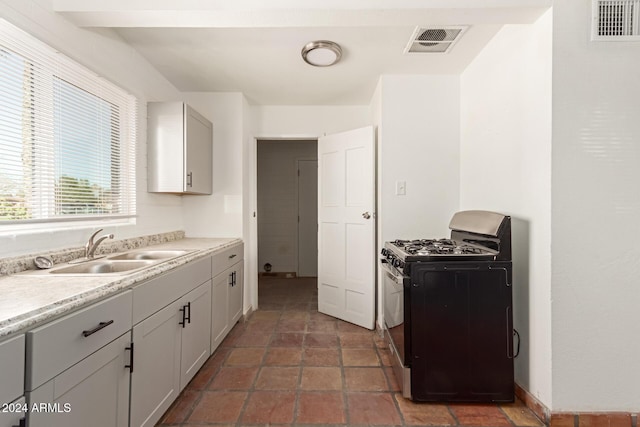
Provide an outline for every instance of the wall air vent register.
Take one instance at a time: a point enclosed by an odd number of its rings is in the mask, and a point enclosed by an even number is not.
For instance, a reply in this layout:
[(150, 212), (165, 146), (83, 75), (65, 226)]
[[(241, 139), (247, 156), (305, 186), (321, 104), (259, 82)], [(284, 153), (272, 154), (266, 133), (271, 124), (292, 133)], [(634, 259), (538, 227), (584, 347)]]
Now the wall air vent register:
[(406, 48), (404, 53), (448, 53), (459, 39), (467, 28), (466, 26), (433, 26), (431, 27), (417, 27), (414, 32)]
[(592, 19), (592, 40), (597, 41), (640, 41), (640, 0), (593, 0)]

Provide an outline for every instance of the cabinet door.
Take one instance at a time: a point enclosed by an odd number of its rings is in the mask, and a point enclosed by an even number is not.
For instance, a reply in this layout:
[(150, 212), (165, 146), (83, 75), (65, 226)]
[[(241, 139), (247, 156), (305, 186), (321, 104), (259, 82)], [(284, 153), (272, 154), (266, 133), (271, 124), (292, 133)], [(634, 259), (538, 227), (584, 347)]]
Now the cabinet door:
[(25, 357), (25, 335), (19, 335), (0, 344), (0, 403), (10, 402), (16, 399), (24, 393)]
[(134, 367), (131, 377), (131, 427), (154, 426), (178, 395), (180, 391), (180, 364), (181, 328), (180, 323), (182, 316), (179, 310), (181, 303), (177, 301), (138, 324), (133, 329), (134, 355)]
[(240, 262), (232, 267), (232, 278), (228, 296), (229, 316), (229, 328), (231, 329), (240, 318), (242, 316), (243, 308), (243, 269), (244, 263)]
[(211, 352), (212, 354), (225, 337), (229, 330), (229, 317), (228, 296), (230, 285), (230, 270), (226, 270), (213, 278), (212, 286), (211, 315), (212, 320), (211, 327)]
[(210, 354), (211, 322), (211, 281), (209, 280), (192, 291), (182, 298), (182, 307), (186, 312), (185, 319), (187, 319), (181, 327), (182, 337), (181, 370), (180, 388), (183, 389), (193, 377), (208, 358)]
[[(27, 395), (29, 404), (28, 423), (29, 427), (128, 427), (129, 409), (129, 385), (130, 371), (126, 366), (129, 362), (130, 333), (127, 333), (76, 364)], [(33, 405), (37, 405), (43, 411), (33, 411)]]
[(453, 269), (435, 265), (416, 266), (412, 272), (411, 301), (412, 397), (417, 400), (432, 401), (444, 400), (455, 401), (509, 401), (513, 399), (513, 379), (511, 298), (510, 273), (507, 269), (483, 264)]
[(190, 107), (185, 104), (185, 182), (184, 192), (193, 193), (212, 194), (212, 126), (210, 122)]
[(6, 407), (6, 411), (0, 411), (0, 427), (15, 427), (20, 425), (20, 420), (26, 417), (26, 412), (25, 408), (26, 402), (24, 397), (21, 397), (10, 404)]

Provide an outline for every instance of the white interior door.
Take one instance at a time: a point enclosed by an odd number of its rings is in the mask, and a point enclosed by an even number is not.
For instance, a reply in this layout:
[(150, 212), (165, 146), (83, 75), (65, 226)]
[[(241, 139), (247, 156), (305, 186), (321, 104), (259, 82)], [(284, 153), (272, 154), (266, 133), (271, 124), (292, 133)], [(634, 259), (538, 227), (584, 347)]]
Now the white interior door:
[(375, 319), (375, 221), (374, 216), (375, 190), (375, 167), (374, 132), (372, 126), (318, 138), (318, 145), (318, 221), (319, 225), (318, 240), (318, 311), (373, 330)]
[(305, 277), (317, 277), (318, 252), (317, 237), (318, 231), (317, 188), (318, 164), (317, 160), (297, 160), (298, 172), (298, 276)]

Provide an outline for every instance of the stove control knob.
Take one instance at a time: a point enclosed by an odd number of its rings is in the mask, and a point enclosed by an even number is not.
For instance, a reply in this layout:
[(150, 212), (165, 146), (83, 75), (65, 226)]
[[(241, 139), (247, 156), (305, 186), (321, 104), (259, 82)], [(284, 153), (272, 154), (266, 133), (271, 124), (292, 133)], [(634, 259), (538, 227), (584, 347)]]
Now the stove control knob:
[(384, 247), (381, 251), (381, 254), (386, 257), (387, 256), (389, 251), (385, 248)]

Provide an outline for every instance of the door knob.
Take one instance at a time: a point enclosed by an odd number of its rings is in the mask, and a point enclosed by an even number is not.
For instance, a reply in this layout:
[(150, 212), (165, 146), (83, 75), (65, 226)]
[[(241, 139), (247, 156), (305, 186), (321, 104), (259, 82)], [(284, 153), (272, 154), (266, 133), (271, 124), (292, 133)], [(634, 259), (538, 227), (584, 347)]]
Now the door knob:
[(371, 217), (370, 213), (368, 212), (364, 212), (362, 215), (362, 217), (366, 219), (370, 219)]

